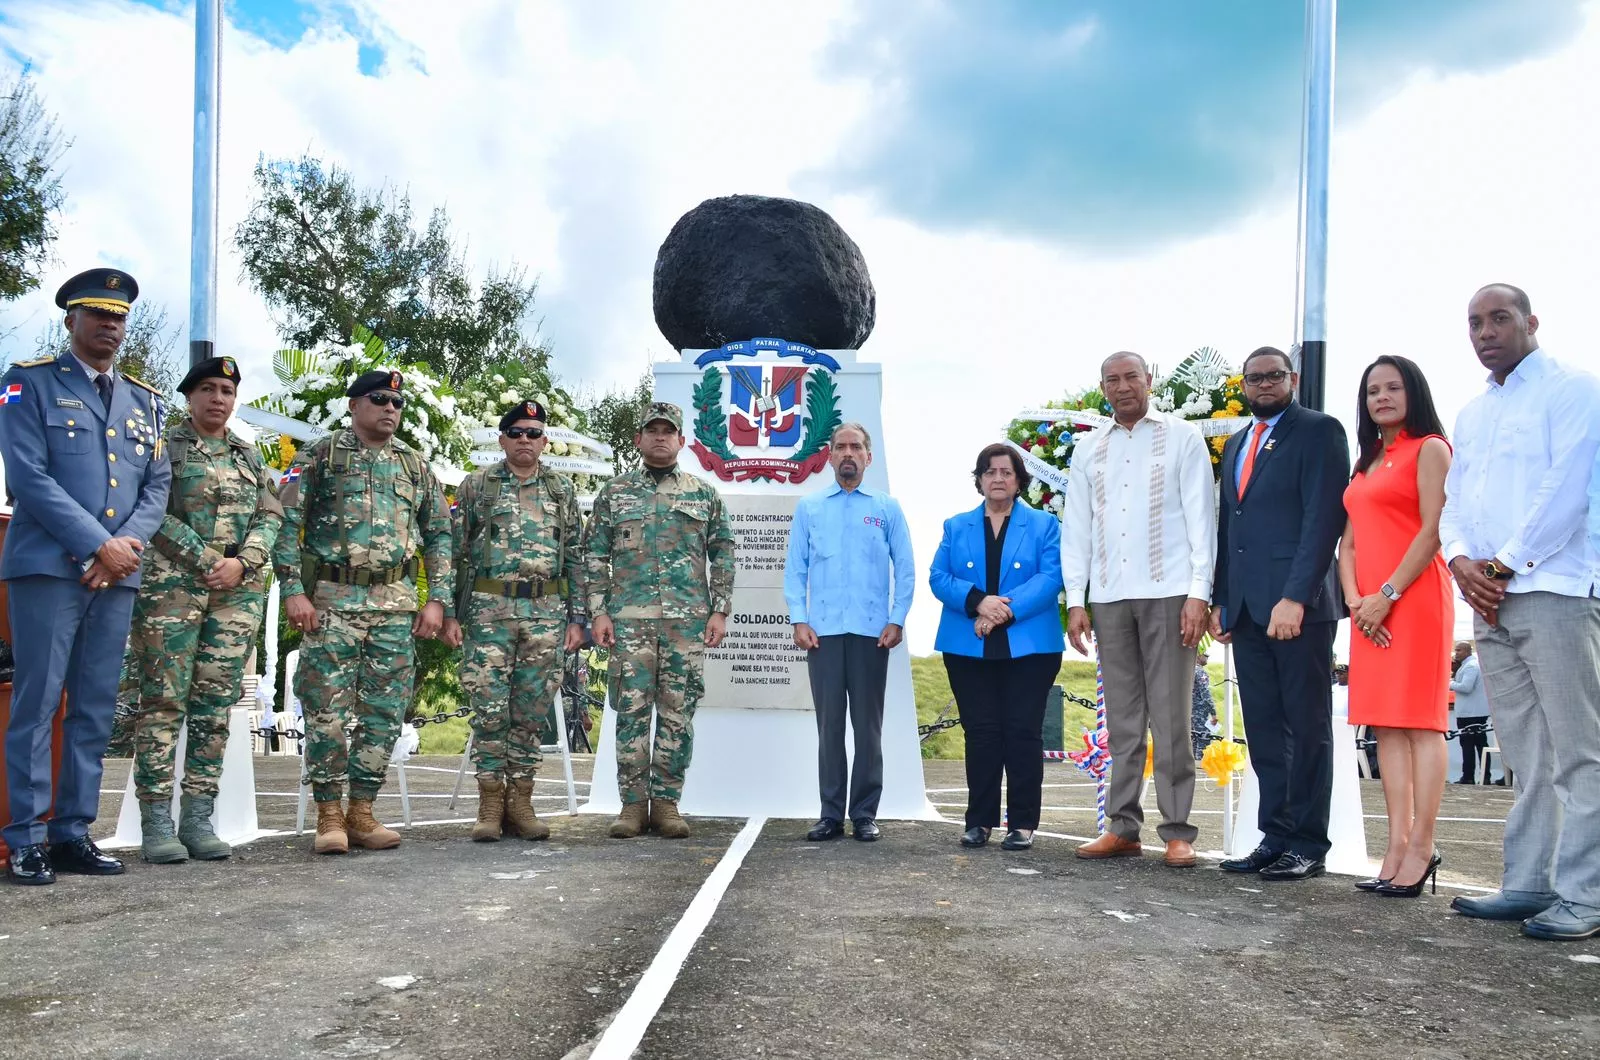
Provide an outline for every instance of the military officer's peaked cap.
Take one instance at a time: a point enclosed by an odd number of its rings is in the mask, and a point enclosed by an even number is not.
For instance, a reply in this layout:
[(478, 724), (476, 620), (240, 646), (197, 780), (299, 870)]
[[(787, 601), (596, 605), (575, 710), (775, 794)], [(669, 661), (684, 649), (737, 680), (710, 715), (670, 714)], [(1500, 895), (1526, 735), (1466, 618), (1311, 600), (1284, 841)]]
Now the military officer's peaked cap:
[(230, 357), (215, 357), (203, 361), (193, 366), (176, 388), (180, 394), (187, 395), (204, 380), (213, 378), (224, 379), (233, 383), (236, 388), (240, 380), (240, 373), (236, 362)]
[(398, 393), (402, 390), (403, 376), (399, 371), (384, 369), (365, 372), (355, 378), (348, 387), (346, 397), (356, 398), (378, 390), (390, 390)]
[(67, 280), (57, 291), (55, 304), (62, 309), (84, 308), (117, 315), (126, 315), (138, 294), (138, 284), (131, 275), (119, 270), (107, 268), (97, 268), (80, 273)]
[(641, 425), (641, 429), (658, 420), (668, 422), (681, 434), (683, 427), (683, 414), (681, 408), (676, 404), (658, 401), (650, 404), (647, 409)]
[(499, 430), (503, 432), (517, 422), (523, 420), (535, 420), (541, 423), (547, 423), (547, 417), (544, 409), (540, 402), (529, 400), (517, 404), (509, 408), (502, 416), (499, 421)]

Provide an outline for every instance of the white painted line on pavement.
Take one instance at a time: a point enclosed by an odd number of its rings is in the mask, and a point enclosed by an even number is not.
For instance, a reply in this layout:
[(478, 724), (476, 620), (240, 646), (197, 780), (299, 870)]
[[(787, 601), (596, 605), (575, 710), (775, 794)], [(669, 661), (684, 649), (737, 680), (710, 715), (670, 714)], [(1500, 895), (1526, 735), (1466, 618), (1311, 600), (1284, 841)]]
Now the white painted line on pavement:
[(629, 1060), (670, 991), (694, 945), (703, 933), (747, 854), (761, 833), (767, 817), (750, 818), (706, 880), (638, 982), (633, 992), (597, 1042), (589, 1060)]

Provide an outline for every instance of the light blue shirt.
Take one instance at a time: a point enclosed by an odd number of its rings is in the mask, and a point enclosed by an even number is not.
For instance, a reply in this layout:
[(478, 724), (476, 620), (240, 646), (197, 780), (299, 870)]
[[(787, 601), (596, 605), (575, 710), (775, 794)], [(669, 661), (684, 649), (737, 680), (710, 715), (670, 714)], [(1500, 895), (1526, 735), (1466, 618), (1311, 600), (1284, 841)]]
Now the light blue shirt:
[[(1244, 462), (1254, 440), (1253, 436), (1256, 423), (1266, 423), (1268, 429), (1264, 432), (1259, 441), (1260, 448), (1264, 449), (1274, 430), (1276, 425), (1287, 408), (1266, 420), (1256, 420), (1246, 429), (1247, 433), (1243, 443), (1240, 447), (1237, 455), (1234, 472), (1236, 491), (1243, 471)], [(1260, 455), (1258, 450), (1257, 459)]]
[(905, 626), (914, 591), (915, 572), (910, 534), (900, 506), (891, 496), (863, 487), (848, 492), (836, 484), (800, 499), (791, 522), (784, 579), (785, 597), (791, 624), (808, 623), (818, 636), (856, 634), (877, 639), (887, 624)]
[(1450, 688), (1455, 694), (1454, 710), (1457, 718), (1467, 718), (1486, 717), (1490, 714), (1487, 696), (1476, 654), (1472, 654), (1463, 661), (1450, 683)]
[(1592, 562), (1595, 569), (1596, 595), (1600, 595), (1600, 453), (1597, 456), (1588, 491), (1588, 535)]

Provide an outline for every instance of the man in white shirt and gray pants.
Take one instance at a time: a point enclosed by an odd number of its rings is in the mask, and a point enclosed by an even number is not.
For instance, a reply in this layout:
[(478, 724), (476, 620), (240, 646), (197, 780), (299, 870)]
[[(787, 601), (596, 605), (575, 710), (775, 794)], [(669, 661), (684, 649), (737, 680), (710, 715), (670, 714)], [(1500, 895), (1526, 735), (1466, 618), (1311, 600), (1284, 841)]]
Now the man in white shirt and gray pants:
[(1196, 781), (1190, 722), (1197, 645), (1208, 624), (1217, 538), (1212, 463), (1200, 430), (1182, 419), (1150, 408), (1151, 372), (1141, 355), (1115, 353), (1102, 364), (1102, 391), (1113, 410), (1113, 421), (1077, 439), (1063, 512), (1062, 555), (1069, 610), (1068, 634), (1075, 649), (1086, 655), (1091, 621), (1104, 680), (1109, 748), (1113, 761), (1105, 834), (1077, 850), (1078, 857), (1092, 859), (1140, 855), (1141, 795), (1148, 728), (1154, 741), (1154, 778), (1167, 866), (1193, 867), (1196, 830), (1188, 821)]
[(1479, 360), (1490, 372), (1487, 391), (1464, 407), (1454, 428), (1455, 456), (1448, 477), (1440, 529), (1444, 555), (1475, 615), (1475, 639), (1494, 724), (1507, 769), (1514, 774), (1515, 801), (1505, 826), (1503, 889), (1485, 898), (1456, 897), (1451, 907), (1472, 918), (1522, 921), (1525, 936), (1573, 941), (1600, 934), (1600, 609), (1595, 561), (1587, 539), (1589, 484), (1600, 442), (1600, 380), (1562, 365), (1537, 346), (1537, 321), (1524, 291), (1497, 283), (1477, 291), (1469, 305), (1469, 333)]

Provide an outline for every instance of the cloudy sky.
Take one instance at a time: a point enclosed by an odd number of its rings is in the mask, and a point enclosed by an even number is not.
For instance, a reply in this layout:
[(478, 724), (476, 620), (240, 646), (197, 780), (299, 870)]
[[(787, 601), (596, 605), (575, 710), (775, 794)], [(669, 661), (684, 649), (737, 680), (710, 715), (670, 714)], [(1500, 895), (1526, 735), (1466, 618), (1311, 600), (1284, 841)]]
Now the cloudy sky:
[[(569, 385), (621, 385), (670, 351), (651, 321), (649, 281), (656, 247), (679, 215), (708, 197), (739, 192), (803, 197), (831, 212), (862, 246), (878, 292), (878, 325), (862, 354), (883, 363), (888, 394), (883, 456), (915, 527), (919, 556), (932, 556), (941, 518), (975, 502), (964, 469), (1017, 409), (1091, 383), (1106, 352), (1131, 348), (1168, 367), (1200, 344), (1229, 354), (1292, 341), (1302, 5), (1288, 0), (1062, 0), (1056, 3), (824, 0), (801, 3), (484, 0), (244, 0), (226, 5), (221, 218), (226, 235), (244, 214), (255, 159), (313, 153), (350, 169), (362, 183), (407, 186), (419, 213), (446, 205), (477, 269), (521, 263), (542, 281), (536, 315)], [(1504, 279), (1529, 289), (1551, 350), (1586, 361), (1581, 320), (1594, 299), (1600, 212), (1595, 206), (1600, 4), (1565, 0), (1345, 0), (1341, 7), (1329, 297), (1330, 409), (1350, 418), (1360, 368), (1379, 352), (1406, 353), (1425, 366), (1447, 419), (1482, 383), (1463, 328), (1465, 299), (1481, 283)], [(51, 281), (98, 262), (128, 268), (177, 321), (187, 318), (193, 7), (159, 0), (0, 0), (0, 69), (28, 66), (73, 143), (66, 160), (67, 209)], [(276, 336), (267, 308), (239, 282), (237, 257), (223, 249), (219, 344), (247, 367), (247, 397), (266, 388)], [(0, 309), (5, 352), (24, 352), (55, 311), (44, 294)], [(916, 650), (929, 650), (937, 614), (924, 593), (910, 630)]]

